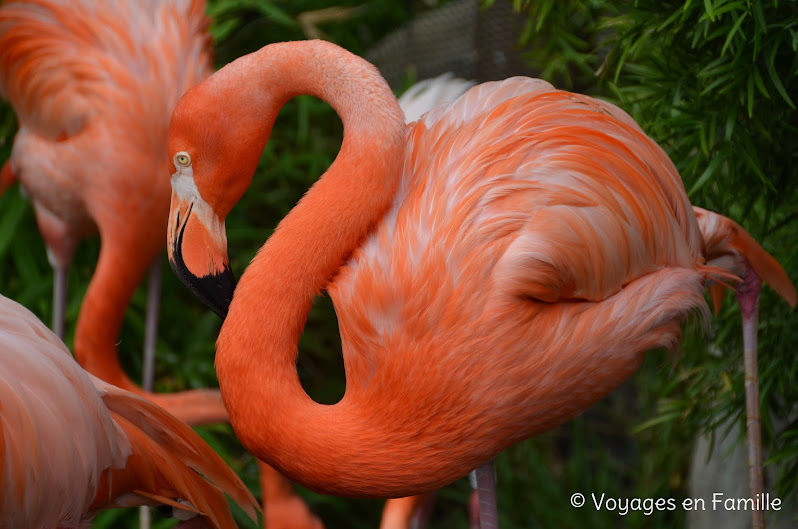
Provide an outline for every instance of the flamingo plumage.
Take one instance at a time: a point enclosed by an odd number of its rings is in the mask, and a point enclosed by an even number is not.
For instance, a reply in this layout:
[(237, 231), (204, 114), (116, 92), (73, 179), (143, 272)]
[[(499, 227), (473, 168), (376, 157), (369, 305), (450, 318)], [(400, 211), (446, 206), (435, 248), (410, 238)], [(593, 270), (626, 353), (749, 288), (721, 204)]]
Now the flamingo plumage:
[(0, 528), (44, 529), (88, 527), (88, 521), (102, 509), (151, 505), (166, 505), (182, 520), (200, 513), (205, 523), (196, 527), (236, 528), (225, 494), (229, 495), (253, 520), (257, 519), (257, 503), (247, 488), (217, 454), (188, 426), (146, 399), (106, 383), (84, 371), (75, 361), (65, 345), (28, 310), (15, 302), (0, 296), (0, 455)]
[[(455, 77), (450, 71), (436, 77), (422, 80), (417, 82), (407, 89), (397, 100), (405, 118), (406, 123), (411, 123), (418, 120), (422, 115), (438, 105), (451, 102), (459, 97), (477, 83), (470, 80)], [(380, 529), (420, 529), (426, 526), (435, 501), (435, 492), (422, 495), (392, 499), (387, 501), (382, 513)], [(475, 490), (472, 494), (472, 504), (476, 494)], [(471, 525), (477, 520), (472, 517)]]
[[(667, 156), (624, 111), (609, 103), (555, 89), (544, 81), (520, 77), (476, 86), (452, 104), (438, 106), (409, 127), (385, 82), (370, 64), (332, 44), (315, 41), (269, 45), (232, 63), (186, 93), (174, 111), (168, 146), (175, 166), (167, 248), (175, 272), (226, 317), (217, 342), (216, 366), (222, 394), (237, 435), (248, 450), (303, 485), (320, 492), (361, 496), (404, 496), (432, 491), (480, 467), (505, 448), (569, 421), (615, 389), (639, 367), (645, 350), (678, 347), (682, 323), (691, 313), (708, 311), (702, 294), (707, 280), (738, 280), (731, 271), (707, 264), (704, 238), (677, 171)], [(279, 225), (235, 284), (228, 264), (224, 218), (246, 190), (281, 105), (299, 93), (328, 100), (344, 122), (344, 139), (338, 158)], [(297, 343), (315, 295), (325, 289), (332, 298), (339, 320), (347, 382), (344, 396), (336, 405), (318, 405), (301, 389), (296, 370)], [(769, 256), (780, 294), (794, 305), (796, 292), (779, 265)]]

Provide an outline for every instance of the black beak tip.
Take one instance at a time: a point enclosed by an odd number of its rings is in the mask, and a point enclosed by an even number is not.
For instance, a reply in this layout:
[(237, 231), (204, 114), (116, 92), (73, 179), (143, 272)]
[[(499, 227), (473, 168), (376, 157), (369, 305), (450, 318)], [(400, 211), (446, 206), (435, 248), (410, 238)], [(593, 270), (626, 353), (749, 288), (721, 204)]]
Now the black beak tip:
[(226, 266), (222, 272), (218, 274), (197, 279), (197, 281), (206, 284), (199, 286), (208, 294), (207, 297), (200, 296), (200, 298), (209, 308), (223, 320), (226, 318), (236, 285), (236, 280), (230, 268)]
[(177, 277), (208, 307), (223, 320), (226, 318), (236, 285), (236, 281), (231, 269), (227, 266), (219, 273), (201, 277), (196, 276), (189, 272), (182, 259), (182, 255), (173, 252), (174, 259), (170, 259), (170, 266)]

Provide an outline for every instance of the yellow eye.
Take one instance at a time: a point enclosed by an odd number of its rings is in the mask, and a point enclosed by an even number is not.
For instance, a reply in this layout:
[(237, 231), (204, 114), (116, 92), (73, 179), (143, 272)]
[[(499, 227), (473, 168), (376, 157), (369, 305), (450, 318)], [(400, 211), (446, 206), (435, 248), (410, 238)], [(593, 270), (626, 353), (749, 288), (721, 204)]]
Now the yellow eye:
[(188, 154), (183, 152), (184, 153), (178, 153), (175, 157), (175, 162), (180, 165), (183, 166), (189, 166), (191, 162), (191, 160)]

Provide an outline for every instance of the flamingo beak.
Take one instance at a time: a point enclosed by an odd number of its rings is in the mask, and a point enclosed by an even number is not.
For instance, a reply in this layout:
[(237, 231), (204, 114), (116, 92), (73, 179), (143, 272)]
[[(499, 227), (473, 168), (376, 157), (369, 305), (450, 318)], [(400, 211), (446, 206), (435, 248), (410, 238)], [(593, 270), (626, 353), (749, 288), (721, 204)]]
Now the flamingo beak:
[(236, 284), (227, 256), (227, 243), (224, 222), (220, 220), (211, 207), (198, 196), (188, 200), (181, 197), (173, 190), (169, 217), (167, 250), (170, 265), (176, 275), (196, 296), (222, 319), (226, 317)]

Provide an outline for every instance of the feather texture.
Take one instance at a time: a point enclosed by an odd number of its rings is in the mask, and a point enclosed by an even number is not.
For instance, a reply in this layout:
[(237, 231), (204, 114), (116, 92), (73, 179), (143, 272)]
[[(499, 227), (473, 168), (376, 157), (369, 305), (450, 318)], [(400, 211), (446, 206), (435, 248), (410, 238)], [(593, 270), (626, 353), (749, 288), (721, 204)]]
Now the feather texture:
[[(166, 170), (166, 137), (171, 112), (182, 93), (212, 72), (207, 18), (204, 0), (124, 0), (109, 2), (98, 0), (11, 0), (0, 6), (0, 94), (9, 99), (21, 123), (14, 141), (11, 157), (0, 173), (0, 190), (15, 177), (29, 195), (51, 264), (64, 276), (80, 239), (99, 231), (101, 242), (100, 256), (80, 311), (75, 331), (74, 354), (83, 368), (106, 381), (129, 390), (141, 392), (120, 367), (116, 347), (124, 313), (138, 283), (162, 249), (170, 193)], [(218, 392), (201, 390), (168, 396), (147, 395), (186, 421), (195, 423), (226, 418)]]
[(476, 84), (475, 82), (455, 77), (452, 73), (446, 73), (437, 77), (420, 81), (413, 85), (399, 97), (398, 101), (408, 123), (416, 121), (425, 113), (440, 104), (455, 100), (470, 88)]
[[(187, 87), (181, 86), (185, 79), (200, 79), (207, 74), (204, 68), (210, 48), (203, 0), (122, 0), (111, 2), (92, 0), (29, 0), (24, 2), (5, 2), (0, 15), (0, 94), (11, 102), (20, 121), (40, 135), (53, 139), (72, 136), (94, 121), (110, 115), (117, 119), (123, 115), (133, 122), (157, 123), (170, 113), (177, 99)], [(164, 98), (160, 94), (172, 94), (172, 99)]]
[(0, 472), (0, 528), (76, 528), (100, 509), (173, 502), (175, 498), (187, 500), (214, 528), (235, 527), (224, 493), (228, 494), (255, 520), (257, 505), (252, 495), (218, 455), (187, 426), (145, 399), (105, 383), (83, 371), (60, 340), (25, 308), (6, 298), (0, 297), (0, 451), (2, 465)]

